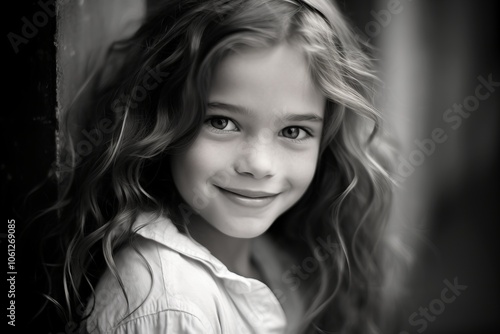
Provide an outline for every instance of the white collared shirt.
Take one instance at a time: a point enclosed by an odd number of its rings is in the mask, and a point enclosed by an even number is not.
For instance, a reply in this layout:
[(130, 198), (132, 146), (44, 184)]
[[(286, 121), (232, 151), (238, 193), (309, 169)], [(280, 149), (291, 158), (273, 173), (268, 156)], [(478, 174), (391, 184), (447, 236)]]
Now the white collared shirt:
[[(147, 214), (141, 214), (135, 223), (133, 228), (139, 228), (136, 244), (140, 254), (131, 247), (125, 247), (116, 255), (116, 264), (128, 297), (129, 307), (118, 282), (108, 269), (102, 277), (96, 287), (95, 296), (88, 304), (87, 313), (95, 300), (95, 307), (87, 320), (86, 327), (89, 333), (204, 333), (242, 334), (247, 333), (270, 334), (287, 333), (285, 313), (279, 300), (266, 284), (258, 280), (241, 276), (230, 271), (204, 247), (179, 231), (169, 219), (164, 217), (156, 218)], [(268, 243), (260, 241), (255, 254), (256, 261), (272, 259), (266, 251), (270, 251)], [(281, 273), (284, 269), (274, 262), (276, 272)], [(124, 318), (130, 311), (134, 312)]]

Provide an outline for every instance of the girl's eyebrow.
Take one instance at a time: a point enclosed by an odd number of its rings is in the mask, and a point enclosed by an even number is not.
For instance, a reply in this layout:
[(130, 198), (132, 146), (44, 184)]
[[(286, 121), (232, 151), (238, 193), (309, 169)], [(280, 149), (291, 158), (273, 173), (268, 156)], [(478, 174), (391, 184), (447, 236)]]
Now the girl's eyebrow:
[[(248, 116), (252, 116), (252, 112), (248, 109), (244, 107), (236, 105), (218, 102), (208, 102), (208, 108), (212, 110), (212, 108), (225, 110), (230, 112), (243, 114)], [(323, 118), (318, 115), (314, 113), (307, 113), (303, 114), (297, 113), (289, 113), (287, 114), (283, 114), (283, 119), (287, 121), (297, 122), (304, 121), (322, 122)]]

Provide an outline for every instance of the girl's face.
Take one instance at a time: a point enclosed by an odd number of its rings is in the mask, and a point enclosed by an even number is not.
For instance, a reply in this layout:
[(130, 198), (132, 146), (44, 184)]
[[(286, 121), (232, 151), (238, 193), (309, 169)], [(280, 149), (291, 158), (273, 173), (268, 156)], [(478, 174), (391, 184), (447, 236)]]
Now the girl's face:
[(193, 223), (208, 223), (226, 235), (241, 238), (252, 238), (264, 233), (278, 217), (298, 201), (305, 192), (313, 178), (317, 164), (324, 114), (325, 98), (313, 83), (305, 57), (299, 49), (286, 43), (274, 47), (263, 49), (250, 49), (232, 54), (224, 58), (215, 71), (208, 99), (209, 103), (205, 122), (196, 141), (182, 154), (172, 158), (173, 179), (182, 197), (200, 215), (193, 219)]

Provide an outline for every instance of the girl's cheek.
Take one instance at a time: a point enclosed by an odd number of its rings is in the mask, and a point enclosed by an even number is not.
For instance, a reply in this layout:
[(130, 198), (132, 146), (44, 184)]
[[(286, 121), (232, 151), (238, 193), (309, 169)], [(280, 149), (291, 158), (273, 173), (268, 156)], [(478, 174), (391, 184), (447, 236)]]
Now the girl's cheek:
[(234, 149), (237, 144), (233, 142), (225, 141), (216, 141), (201, 135), (186, 153), (187, 164), (191, 164), (197, 168), (209, 172), (213, 169), (218, 169), (222, 168), (229, 163), (230, 158)]
[(293, 175), (296, 183), (306, 187), (308, 186), (314, 177), (317, 166), (319, 151), (315, 145), (309, 149), (298, 151), (288, 151), (286, 155), (284, 155), (286, 158), (286, 163), (282, 164), (283, 168), (287, 168), (289, 175)]

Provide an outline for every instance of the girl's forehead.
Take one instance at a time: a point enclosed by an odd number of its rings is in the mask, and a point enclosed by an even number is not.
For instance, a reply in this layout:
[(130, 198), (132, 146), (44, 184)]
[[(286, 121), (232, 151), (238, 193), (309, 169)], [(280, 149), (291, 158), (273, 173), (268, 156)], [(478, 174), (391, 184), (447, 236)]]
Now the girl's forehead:
[(315, 85), (311, 75), (309, 65), (303, 52), (296, 46), (287, 43), (283, 43), (272, 47), (264, 48), (249, 48), (227, 55), (216, 67), (210, 89), (209, 102), (216, 102), (239, 105), (253, 110), (282, 111), (290, 110), (315, 113), (322, 117), (325, 103), (325, 99), (319, 88)]

